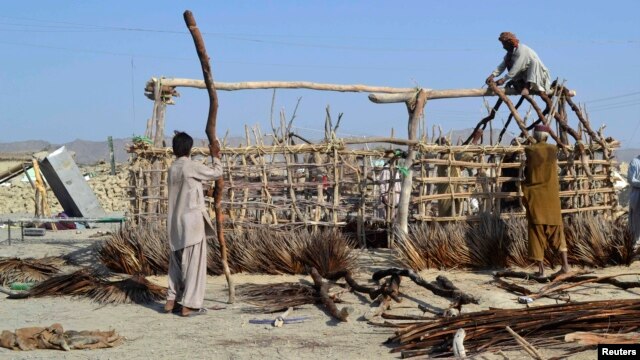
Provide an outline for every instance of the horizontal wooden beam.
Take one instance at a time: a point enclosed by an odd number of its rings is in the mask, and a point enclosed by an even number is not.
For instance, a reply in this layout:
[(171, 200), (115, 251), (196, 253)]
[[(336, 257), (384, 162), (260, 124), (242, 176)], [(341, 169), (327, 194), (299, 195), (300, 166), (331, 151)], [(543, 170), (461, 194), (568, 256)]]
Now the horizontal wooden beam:
[[(214, 82), (215, 86), (217, 90), (229, 91), (259, 89), (306, 89), (326, 91), (351, 92), (399, 93), (416, 92), (415, 88), (399, 88), (379, 86), (373, 86), (357, 84), (353, 85), (338, 84), (320, 83), (301, 81), (255, 81), (250, 82)], [(205, 85), (203, 80), (179, 78), (152, 78), (147, 84), (159, 81), (163, 86), (174, 87), (189, 87), (201, 89), (206, 89)]]
[[(355, 84), (340, 84), (320, 83), (304, 81), (253, 81), (249, 82), (214, 82), (217, 90), (227, 91), (269, 89), (305, 89), (325, 91), (350, 92), (369, 92), (369, 99), (375, 103), (397, 103), (406, 102), (415, 98), (418, 92), (418, 88), (401, 88)], [(427, 99), (437, 99), (452, 98), (473, 97), (496, 96), (489, 88), (476, 88), (474, 89), (449, 89), (441, 90), (427, 89)], [(152, 78), (147, 83), (147, 90), (153, 89), (153, 84), (159, 82), (164, 87), (188, 87), (202, 89), (206, 88), (203, 80), (182, 78)], [(506, 95), (520, 95), (513, 89), (505, 89)], [(576, 91), (569, 91), (568, 96), (576, 96)], [(549, 95), (554, 94), (550, 90)]]
[[(487, 88), (479, 88), (475, 89), (456, 89), (434, 90), (427, 90), (427, 100), (450, 98), (475, 97), (496, 96), (496, 94), (491, 90)], [(394, 103), (405, 102), (413, 99), (416, 95), (416, 91), (404, 93), (385, 94), (381, 93), (373, 93), (368, 96), (369, 100), (375, 103)], [(507, 88), (505, 90), (506, 95), (521, 95), (515, 89)], [(573, 91), (569, 91), (569, 96), (575, 96), (577, 92)], [(547, 95), (552, 95), (554, 91), (549, 91)]]

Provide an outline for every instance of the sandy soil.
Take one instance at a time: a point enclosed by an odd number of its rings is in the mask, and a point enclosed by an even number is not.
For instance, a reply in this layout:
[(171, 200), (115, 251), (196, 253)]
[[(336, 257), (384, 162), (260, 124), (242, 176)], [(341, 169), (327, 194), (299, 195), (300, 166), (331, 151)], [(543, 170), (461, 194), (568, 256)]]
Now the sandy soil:
[[(225, 278), (221, 276), (208, 278), (206, 306), (226, 306), (224, 310), (210, 311), (207, 315), (187, 318), (159, 313), (162, 304), (101, 306), (84, 299), (50, 298), (15, 300), (0, 297), (0, 330), (13, 330), (20, 327), (45, 326), (58, 322), (66, 329), (83, 330), (99, 329), (104, 330), (115, 329), (128, 340), (123, 345), (111, 349), (64, 352), (48, 350), (20, 352), (0, 348), (0, 358), (5, 359), (123, 359), (251, 359), (255, 358), (304, 359), (388, 359), (399, 358), (399, 354), (392, 354), (383, 343), (392, 333), (391, 329), (369, 325), (361, 316), (371, 307), (369, 300), (347, 293), (342, 298), (357, 310), (351, 321), (344, 323), (335, 322), (319, 306), (307, 305), (295, 310), (291, 316), (310, 316), (309, 320), (300, 324), (288, 324), (281, 328), (273, 328), (269, 325), (254, 325), (249, 323), (249, 319), (273, 319), (274, 315), (255, 314), (243, 312), (249, 305), (241, 303), (226, 305)], [(74, 232), (48, 232), (44, 238), (28, 238), (23, 242), (14, 240), (12, 245), (0, 243), (0, 256), (36, 257), (70, 254), (82, 265), (96, 265), (95, 250), (104, 237), (96, 237), (99, 231), (116, 230), (112, 225), (106, 225), (101, 228), (84, 230), (78, 234)], [(444, 274), (463, 290), (478, 296), (481, 304), (466, 306), (466, 311), (482, 310), (489, 307), (518, 308), (516, 297), (487, 283), (491, 278), (491, 271), (430, 270), (420, 273), (425, 279), (432, 280), (439, 274)], [(404, 279), (401, 288), (406, 298), (402, 303), (393, 305), (391, 312), (398, 314), (422, 314), (416, 304), (422, 304), (435, 309), (447, 308), (448, 300), (434, 295)], [(589, 300), (619, 298), (637, 298), (640, 294), (639, 290), (623, 291), (604, 284), (579, 287), (571, 296), (575, 300)], [(361, 251), (359, 280), (365, 282), (373, 271), (394, 266), (393, 254), (390, 250)], [(289, 281), (311, 281), (307, 276), (270, 276), (241, 274), (233, 276), (236, 284), (253, 283), (271, 283)], [(596, 270), (596, 274), (609, 274), (619, 272), (640, 272), (640, 265), (636, 263), (630, 268), (611, 268)], [(586, 351), (571, 357), (577, 359), (591, 359), (597, 356), (595, 351)], [(510, 359), (529, 358), (524, 352), (512, 351), (504, 353)], [(494, 354), (482, 354), (480, 359), (506, 359)], [(556, 350), (540, 349), (545, 356), (560, 355)], [(535, 305), (554, 303), (553, 299), (535, 301)], [(7, 238), (6, 229), (0, 229), (0, 242)], [(166, 277), (153, 279), (164, 285)], [(629, 275), (625, 280), (638, 280)]]

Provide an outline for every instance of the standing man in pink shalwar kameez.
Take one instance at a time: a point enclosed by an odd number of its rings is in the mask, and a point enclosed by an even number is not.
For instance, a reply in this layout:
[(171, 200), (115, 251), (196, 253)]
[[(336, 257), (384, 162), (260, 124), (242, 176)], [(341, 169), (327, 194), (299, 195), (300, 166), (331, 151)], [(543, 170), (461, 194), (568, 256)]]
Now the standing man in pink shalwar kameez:
[(214, 180), (222, 176), (223, 171), (219, 156), (220, 147), (216, 140), (212, 147), (213, 166), (209, 167), (203, 164), (191, 160), (190, 155), (194, 140), (187, 134), (183, 132), (177, 132), (172, 141), (174, 154), (177, 158), (169, 169), (168, 178), (168, 212), (167, 227), (171, 251), (169, 265), (167, 301), (164, 307), (165, 312), (169, 313), (177, 309), (177, 303), (182, 306), (180, 314), (184, 317), (205, 313), (202, 307), (205, 293), (207, 270), (207, 248), (206, 233), (214, 234), (214, 229), (205, 205), (202, 182)]

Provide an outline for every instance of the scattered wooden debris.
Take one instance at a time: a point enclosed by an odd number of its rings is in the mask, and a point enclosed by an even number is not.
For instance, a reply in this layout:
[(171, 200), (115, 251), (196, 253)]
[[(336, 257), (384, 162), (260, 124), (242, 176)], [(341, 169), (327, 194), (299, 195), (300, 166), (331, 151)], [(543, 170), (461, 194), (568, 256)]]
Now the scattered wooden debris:
[(543, 358), (539, 351), (528, 342), (522, 337), (519, 335), (508, 326), (504, 327), (531, 357), (537, 360), (543, 360)]
[(640, 343), (640, 334), (636, 333), (616, 334), (585, 332), (574, 332), (572, 333), (566, 334), (564, 338), (565, 342), (576, 342), (582, 345), (614, 344), (636, 344)]
[[(600, 277), (592, 275), (583, 275), (589, 272), (576, 272), (569, 276), (564, 276), (559, 279), (557, 278), (559, 274), (555, 274), (543, 277), (539, 277), (529, 273), (524, 272), (506, 271), (501, 271), (494, 274), (495, 278), (509, 277), (535, 281), (539, 283), (557, 282), (561, 280), (565, 282), (581, 282), (587, 280), (596, 280), (591, 282), (609, 284), (625, 290), (632, 288), (636, 288), (640, 287), (640, 281), (629, 282), (625, 281), (620, 281), (614, 278), (606, 276), (607, 277)], [(625, 274), (618, 274), (617, 276), (621, 276)]]
[[(584, 302), (541, 306), (522, 309), (493, 309), (465, 314), (450, 318), (440, 318), (418, 321), (412, 324), (397, 324), (395, 335), (386, 342), (397, 345), (390, 351), (401, 352), (403, 357), (408, 357), (427, 354), (436, 357), (453, 356), (452, 340), (458, 329), (466, 330), (465, 347), (468, 356), (484, 351), (497, 351), (503, 349), (512, 348), (519, 345), (506, 329), (507, 325), (518, 335), (526, 334), (529, 344), (536, 346), (555, 347), (565, 344), (560, 338), (577, 330), (588, 331), (604, 331), (614, 333), (626, 333), (640, 327), (640, 299)], [(563, 349), (568, 350), (573, 349), (564, 345)], [(394, 323), (387, 322), (387, 326)]]
[[(494, 279), (492, 282), (501, 288), (520, 296), (525, 296), (532, 300), (538, 299), (542, 297), (546, 297), (568, 301), (568, 297), (562, 295), (566, 290), (589, 283), (597, 283), (610, 284), (625, 290), (631, 288), (640, 287), (640, 282), (625, 282), (614, 279), (616, 277), (630, 275), (640, 275), (640, 273), (627, 273), (604, 276), (583, 276), (589, 272), (583, 271), (572, 272), (565, 274), (556, 274), (546, 277), (540, 277), (522, 272), (502, 271), (494, 274)], [(503, 280), (502, 277), (512, 277), (535, 281), (541, 283), (549, 282), (536, 292), (516, 284)]]
[(457, 305), (461, 305), (473, 303), (478, 304), (479, 300), (473, 296), (465, 293), (452, 284), (453, 283), (445, 277), (441, 275), (437, 277), (436, 282), (428, 282), (421, 277), (415, 272), (409, 269), (402, 269), (392, 268), (390, 269), (377, 271), (373, 274), (372, 279), (377, 281), (385, 277), (393, 275), (409, 277), (416, 284), (429, 290), (436, 295), (453, 299)]
[(341, 321), (345, 322), (348, 320), (348, 316), (354, 312), (354, 308), (346, 306), (341, 309), (337, 308), (333, 299), (329, 295), (328, 291), (329, 287), (322, 279), (322, 278), (316, 269), (313, 267), (311, 270), (310, 274), (313, 279), (315, 286), (315, 288), (319, 295), (320, 300), (330, 314), (335, 318)]

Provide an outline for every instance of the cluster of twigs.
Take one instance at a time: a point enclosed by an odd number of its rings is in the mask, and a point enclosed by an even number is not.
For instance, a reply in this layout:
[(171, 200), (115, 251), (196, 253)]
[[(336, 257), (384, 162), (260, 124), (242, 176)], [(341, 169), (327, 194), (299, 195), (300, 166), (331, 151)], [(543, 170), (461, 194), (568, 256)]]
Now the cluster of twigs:
[(12, 258), (4, 258), (0, 259), (0, 284), (1, 286), (15, 282), (41, 282), (60, 272), (60, 267), (65, 264), (64, 258), (56, 257), (46, 257), (38, 259), (30, 258), (26, 259)]
[[(314, 231), (305, 230), (285, 231), (258, 228), (253, 230), (239, 231), (228, 231), (225, 235), (229, 252), (229, 266), (232, 273), (240, 272), (270, 274), (304, 274), (313, 266), (323, 275), (342, 270), (350, 270), (354, 268), (356, 259), (355, 244), (339, 231), (330, 229)], [(153, 226), (126, 227), (107, 240), (99, 251), (101, 261), (112, 271), (120, 273), (149, 275), (166, 274), (168, 269), (170, 249), (165, 228)], [(209, 237), (208, 242), (208, 274), (219, 275), (223, 273), (220, 249), (215, 237)]]
[(9, 296), (9, 298), (43, 297), (50, 296), (64, 296), (87, 297), (100, 304), (147, 303), (163, 300), (166, 296), (166, 288), (153, 284), (140, 275), (128, 277), (119, 277), (115, 279), (88, 269), (82, 269), (71, 273), (52, 277), (36, 285), (27, 292)]
[(636, 330), (640, 325), (640, 299), (584, 302), (542, 306), (520, 309), (494, 309), (464, 314), (457, 317), (394, 323), (399, 329), (387, 342), (394, 345), (392, 352), (401, 352), (403, 358), (427, 354), (431, 357), (453, 357), (452, 342), (455, 333), (460, 329), (465, 329), (464, 347), (468, 355), (484, 351), (508, 350), (516, 348), (518, 342), (505, 327), (510, 327), (516, 333), (525, 338), (531, 345), (550, 347), (563, 344), (564, 335), (577, 331), (598, 331), (612, 333), (624, 333)]
[[(443, 269), (456, 267), (471, 268), (480, 268), (514, 266), (526, 267), (531, 264), (527, 249), (527, 219), (518, 217), (511, 217), (504, 219), (490, 215), (483, 215), (480, 221), (473, 223), (453, 222), (442, 224), (436, 223), (412, 227), (408, 235), (398, 234), (398, 257), (403, 264), (415, 270), (430, 268), (438, 268)], [(582, 213), (565, 219), (564, 229), (569, 251), (568, 255), (570, 263), (577, 266), (602, 267), (609, 265), (629, 265), (634, 257), (633, 245), (626, 221), (626, 217), (621, 217), (614, 221), (608, 220), (598, 214)], [(550, 248), (545, 255), (545, 262), (549, 264), (558, 263)]]

